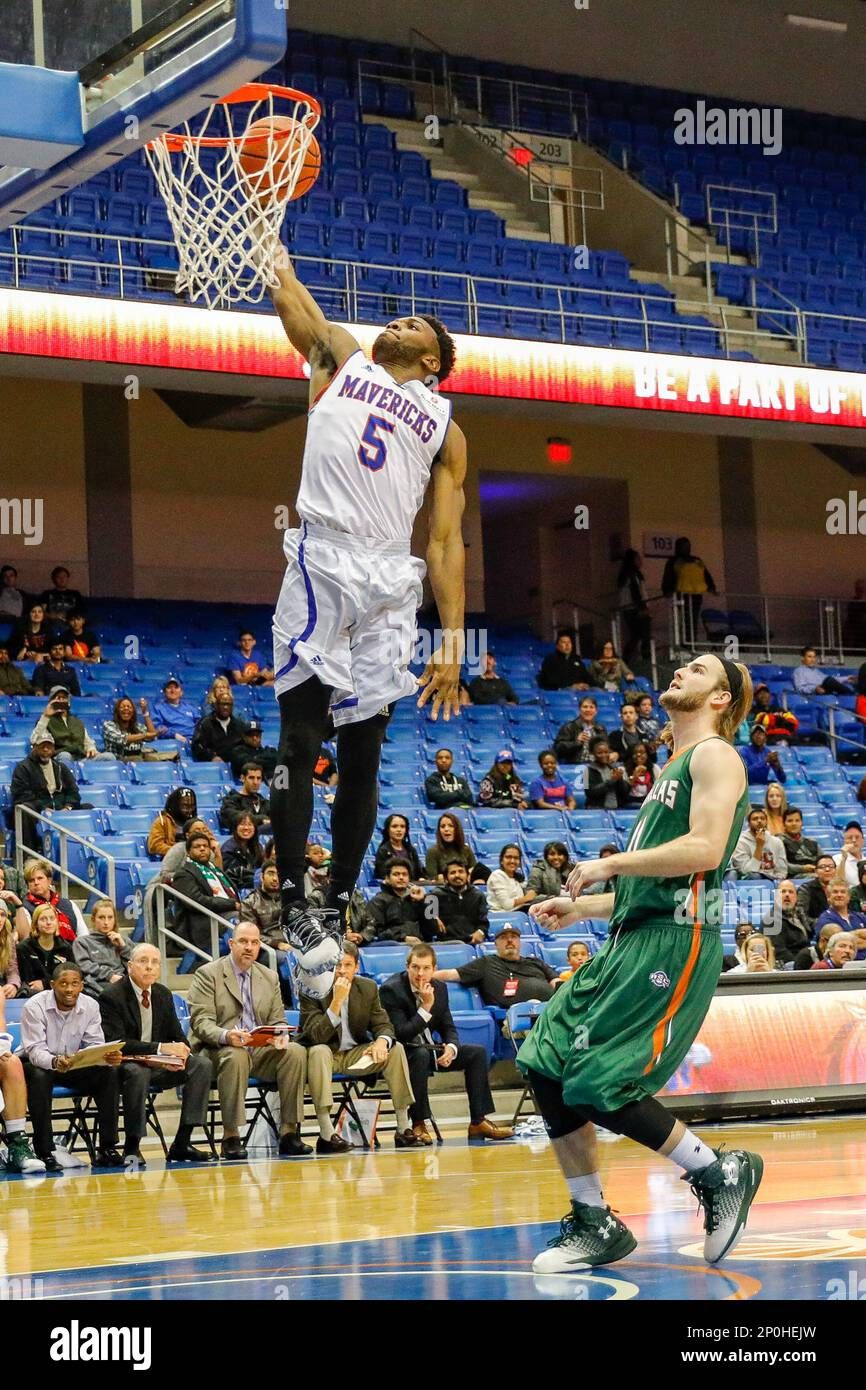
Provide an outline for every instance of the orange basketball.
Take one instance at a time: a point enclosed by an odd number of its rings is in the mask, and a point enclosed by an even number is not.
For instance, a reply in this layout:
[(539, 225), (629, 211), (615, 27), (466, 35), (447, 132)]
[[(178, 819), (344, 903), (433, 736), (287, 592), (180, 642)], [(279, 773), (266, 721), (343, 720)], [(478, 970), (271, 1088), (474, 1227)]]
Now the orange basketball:
[[(290, 117), (262, 118), (250, 126), (242, 142), (239, 162), (244, 171), (251, 196), (263, 199), (273, 192), (279, 201), (298, 199), (306, 194), (317, 180), (321, 169), (321, 150), (314, 134), (311, 138), (295, 188), (290, 194), (283, 181), (286, 176), (286, 163), (294, 164), (299, 140), (305, 138), (301, 123)], [(275, 137), (275, 132), (293, 132)]]

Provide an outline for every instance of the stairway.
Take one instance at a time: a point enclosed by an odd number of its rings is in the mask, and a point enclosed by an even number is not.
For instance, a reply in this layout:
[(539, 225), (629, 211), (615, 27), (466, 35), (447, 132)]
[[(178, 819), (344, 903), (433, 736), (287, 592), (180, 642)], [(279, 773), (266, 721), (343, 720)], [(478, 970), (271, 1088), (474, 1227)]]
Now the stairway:
[[(708, 302), (706, 283), (703, 274), (662, 276), (655, 272), (632, 269), (629, 276), (640, 286), (649, 282), (662, 285), (673, 292), (676, 298), (676, 313), (706, 317), (721, 331), (727, 324), (725, 344), (728, 352), (748, 352), (761, 361), (781, 365), (796, 366), (801, 360), (794, 342), (771, 337), (766, 330), (757, 330), (755, 312), (741, 305), (732, 305), (728, 299), (713, 292)], [(749, 264), (744, 257), (731, 257), (731, 263)]]

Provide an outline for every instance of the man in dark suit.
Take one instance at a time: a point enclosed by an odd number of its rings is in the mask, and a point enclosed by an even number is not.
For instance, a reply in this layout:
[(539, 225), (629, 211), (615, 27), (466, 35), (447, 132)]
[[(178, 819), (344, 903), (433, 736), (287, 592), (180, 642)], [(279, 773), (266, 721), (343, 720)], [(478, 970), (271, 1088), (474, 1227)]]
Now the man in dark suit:
[(144, 1166), (139, 1144), (146, 1128), (146, 1102), (149, 1088), (183, 1088), (181, 1119), (175, 1139), (168, 1152), (168, 1162), (209, 1161), (210, 1154), (192, 1147), (191, 1136), (194, 1126), (204, 1123), (212, 1073), (208, 1057), (190, 1052), (169, 990), (158, 982), (161, 961), (160, 950), (143, 942), (133, 949), (128, 965), (128, 976), (106, 988), (99, 1000), (104, 1033), (111, 1039), (124, 1039), (123, 1059), (159, 1056), (182, 1061), (180, 1069), (170, 1063), (164, 1068), (134, 1060), (124, 1060), (120, 1069), (120, 1087), (123, 1100), (125, 1131), (124, 1157), (133, 1164)]
[(409, 1108), (413, 1099), (405, 1051), (395, 1038), (392, 1024), (380, 1001), (374, 980), (357, 975), (360, 963), (358, 949), (353, 943), (344, 941), (332, 989), (323, 1000), (301, 995), (301, 1013), (299, 1042), (308, 1048), (307, 1079), (320, 1128), (317, 1153), (345, 1153), (352, 1147), (335, 1134), (331, 1120), (333, 1073), (350, 1072), (361, 1063), (357, 1071), (359, 1077), (371, 1076), (381, 1071), (389, 1088), (397, 1117), (396, 1147), (415, 1147), (418, 1142), (409, 1123)]
[[(200, 906), (228, 919), (236, 919), (240, 912), (240, 903), (237, 892), (224, 873), (211, 862), (211, 849), (209, 836), (203, 831), (194, 831), (186, 838), (187, 856), (180, 868), (176, 870), (171, 879), (171, 886)], [(211, 919), (193, 908), (174, 900), (178, 934), (206, 952), (211, 952)]]
[[(478, 1045), (461, 1045), (450, 1009), (446, 983), (432, 978), (436, 965), (436, 953), (427, 943), (413, 946), (409, 951), (406, 970), (390, 977), (381, 987), (381, 1000), (392, 1022), (397, 1039), (405, 1046), (415, 1101), (410, 1111), (415, 1136), (423, 1144), (432, 1144), (433, 1140), (425, 1122), (429, 1118), (428, 1079), (434, 1070), (463, 1070), (470, 1111), (469, 1140), (497, 1140), (511, 1139), (514, 1130), (496, 1124), (487, 1117), (495, 1109), (489, 1085), (487, 1056), (484, 1048)], [(441, 1039), (441, 1045), (435, 1044), (434, 1033)]]

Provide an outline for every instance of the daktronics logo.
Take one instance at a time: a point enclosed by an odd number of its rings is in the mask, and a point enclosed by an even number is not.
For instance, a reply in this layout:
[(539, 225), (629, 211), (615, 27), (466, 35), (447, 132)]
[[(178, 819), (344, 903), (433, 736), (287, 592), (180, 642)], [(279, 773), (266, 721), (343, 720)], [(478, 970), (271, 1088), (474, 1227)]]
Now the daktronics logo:
[(771, 1106), (778, 1106), (808, 1103), (815, 1103), (817, 1097), (810, 1095), (805, 1096), (799, 1096), (780, 1098), (770, 1098), (770, 1102)]

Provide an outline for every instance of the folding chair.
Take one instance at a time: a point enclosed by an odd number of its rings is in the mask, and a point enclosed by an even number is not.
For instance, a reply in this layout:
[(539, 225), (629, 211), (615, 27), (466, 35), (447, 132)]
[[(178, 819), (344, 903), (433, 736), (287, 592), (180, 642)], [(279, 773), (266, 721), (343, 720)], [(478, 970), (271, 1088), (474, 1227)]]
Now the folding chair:
[[(547, 1006), (541, 1001), (528, 1001), (513, 1005), (506, 1011), (506, 1022), (513, 1041), (517, 1046), (524, 1039), (537, 1019)], [(526, 1081), (511, 1122), (512, 1129), (524, 1113), (524, 1108), (528, 1099), (532, 1101), (531, 1113), (537, 1114), (533, 1092), (530, 1084)]]
[[(332, 1079), (342, 1087), (337, 1114), (334, 1126), (337, 1130), (344, 1113), (348, 1113), (357, 1128), (362, 1140), (362, 1147), (367, 1150), (380, 1147), (378, 1139), (374, 1137), (372, 1145), (360, 1117), (355, 1102), (366, 1098), (380, 1100), (391, 1101), (391, 1097), (383, 1076), (379, 1074), (368, 1078), (347, 1073), (334, 1074)], [(443, 1142), (441, 1133), (434, 1118), (431, 1113), (430, 1122), (438, 1144)], [(394, 1113), (392, 1103), (390, 1113)]]

